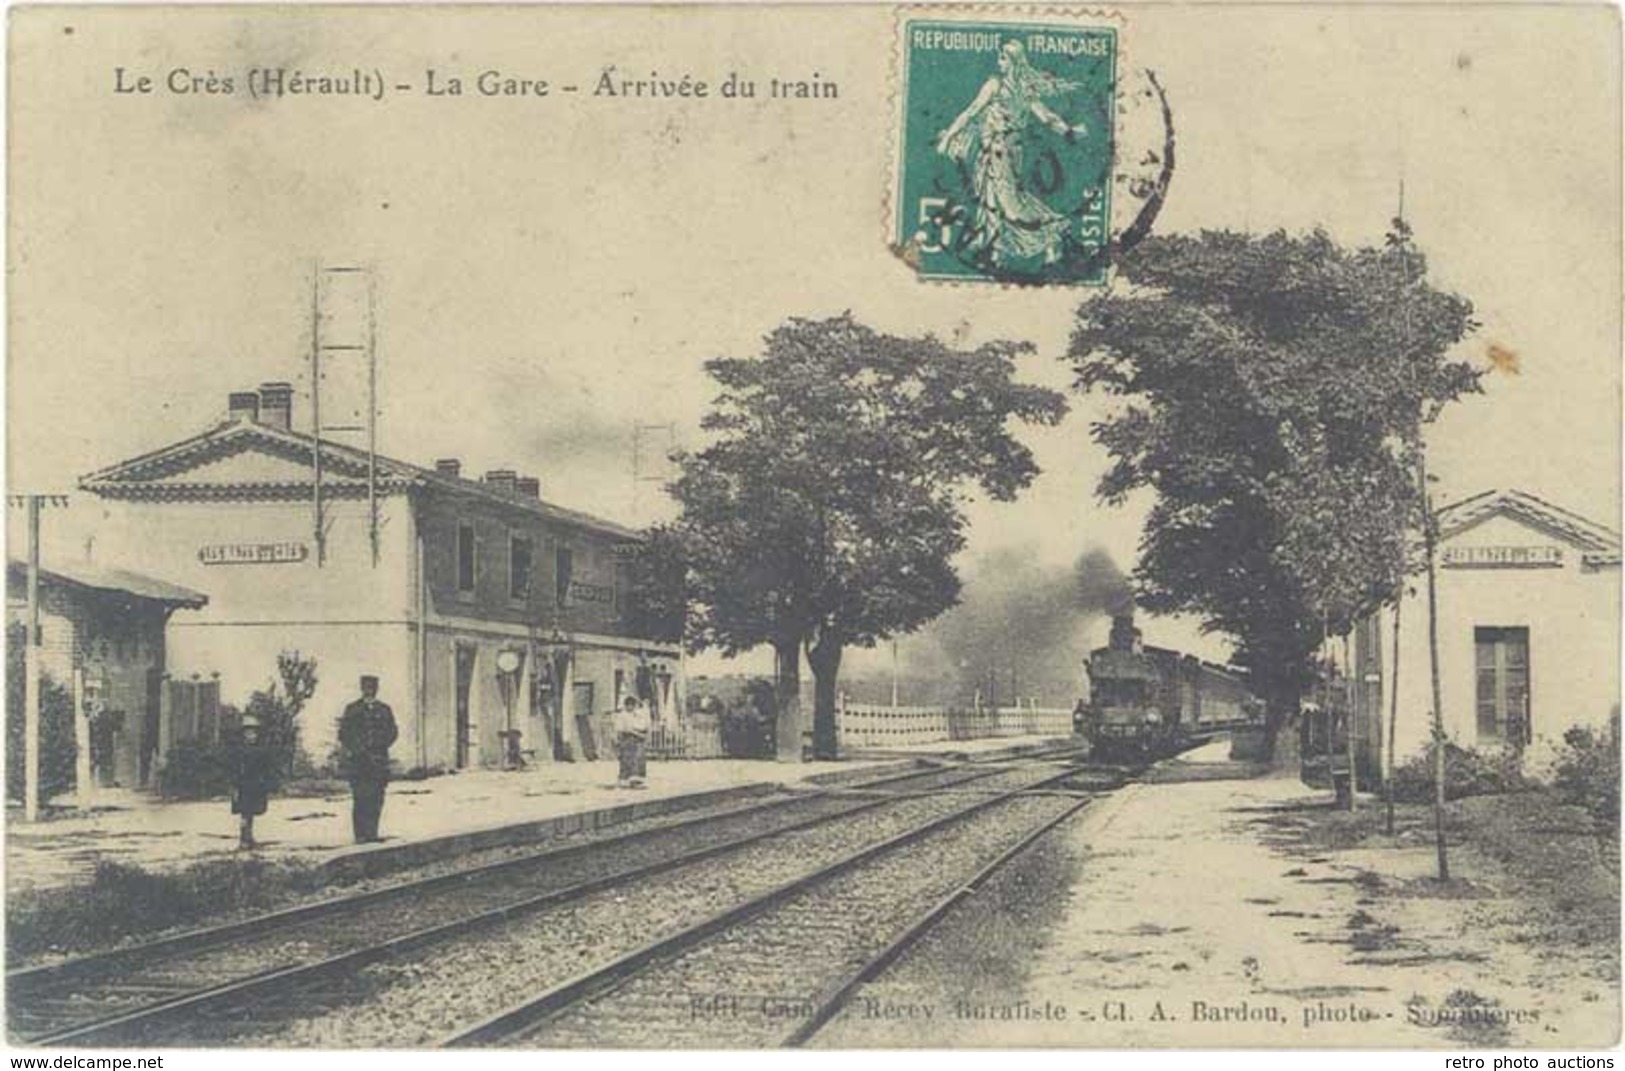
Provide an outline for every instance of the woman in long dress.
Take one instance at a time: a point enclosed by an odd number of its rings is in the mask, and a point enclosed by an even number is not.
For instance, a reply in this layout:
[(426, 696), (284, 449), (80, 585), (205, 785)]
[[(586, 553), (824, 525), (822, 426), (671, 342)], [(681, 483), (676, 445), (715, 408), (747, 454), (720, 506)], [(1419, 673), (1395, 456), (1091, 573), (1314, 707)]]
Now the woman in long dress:
[(617, 739), (616, 747), (619, 766), (618, 785), (630, 788), (643, 788), (647, 777), (646, 748), (651, 729), (651, 720), (649, 708), (634, 696), (626, 696), (621, 709), (617, 711), (613, 720)]
[(1059, 262), (1072, 220), (1027, 191), (1024, 176), (1024, 134), (1035, 119), (1062, 137), (1075, 137), (1085, 132), (1084, 124), (1070, 125), (1044, 103), (1044, 99), (1075, 89), (1079, 85), (1033, 67), (1019, 41), (1008, 41), (998, 51), (998, 73), (988, 78), (975, 98), (937, 138), (937, 151), (969, 167), (977, 201), (972, 221), (975, 236), (970, 247), (989, 253), (996, 267), (1040, 257), (1045, 266)]

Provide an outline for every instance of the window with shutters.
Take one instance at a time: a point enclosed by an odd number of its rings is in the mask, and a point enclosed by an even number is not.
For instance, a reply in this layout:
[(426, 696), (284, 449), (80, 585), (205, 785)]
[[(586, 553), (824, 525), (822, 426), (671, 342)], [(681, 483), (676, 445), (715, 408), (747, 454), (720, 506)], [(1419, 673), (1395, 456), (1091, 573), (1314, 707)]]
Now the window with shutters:
[(510, 598), (517, 600), (525, 600), (530, 595), (533, 557), (533, 544), (530, 538), (516, 535), (510, 537)]
[(169, 738), (170, 744), (193, 743), (213, 745), (221, 742), (220, 686), (218, 680), (170, 680), (168, 698)]
[(1486, 743), (1505, 743), (1521, 747), (1530, 740), (1530, 670), (1528, 629), (1524, 627), (1478, 627), (1474, 630), (1475, 648), (1476, 702), (1478, 741)]
[(555, 550), (556, 602), (561, 607), (569, 604), (569, 594), (573, 578), (573, 551), (570, 547), (560, 546)]
[(471, 524), (458, 524), (456, 551), (457, 559), (457, 588), (460, 594), (472, 594), (475, 586), (476, 558), (475, 529)]

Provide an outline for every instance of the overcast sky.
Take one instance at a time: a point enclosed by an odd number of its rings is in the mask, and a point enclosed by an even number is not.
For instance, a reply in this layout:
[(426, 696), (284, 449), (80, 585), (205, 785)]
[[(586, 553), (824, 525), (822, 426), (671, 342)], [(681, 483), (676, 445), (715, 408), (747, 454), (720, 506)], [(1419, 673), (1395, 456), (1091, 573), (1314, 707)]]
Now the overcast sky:
[[(469, 471), (508, 466), (540, 475), (547, 498), (612, 517), (631, 515), (633, 422), (674, 423), (687, 446), (711, 392), (700, 363), (716, 355), (748, 355), (782, 318), (852, 312), (881, 330), (1036, 343), (1023, 375), (1062, 388), (1069, 378), (1059, 361), (1081, 291), (926, 285), (886, 251), (883, 215), (895, 121), (887, 97), (894, 46), (891, 9), (343, 11), (197, 8), (179, 17), (145, 9), (13, 12), (9, 474), (13, 490), (69, 488), (79, 474), (197, 431), (222, 416), (226, 392), (279, 378), (298, 385), (296, 422), (307, 419), (308, 278), (313, 259), (372, 263), (378, 272), (383, 450), (414, 462), (459, 455)], [(1526, 489), (1610, 524), (1619, 515), (1619, 71), (1615, 14), (1605, 6), (1126, 7), (1125, 61), (1159, 72), (1174, 110), (1180, 164), (1159, 230), (1325, 228), (1343, 242), (1379, 242), (1404, 179), (1407, 213), (1442, 285), (1471, 297), (1485, 327), (1461, 354), (1479, 362), (1491, 341), (1517, 353), (1520, 374), (1497, 376), (1435, 429), (1434, 462), (1446, 500), (1498, 485)], [(165, 73), (177, 64), (222, 73), (264, 63), (339, 73), (357, 65), (421, 84), (426, 67), (470, 75), (487, 68), (591, 86), (604, 66), (717, 79), (728, 71), (835, 80), (838, 101), (784, 103), (427, 100), (246, 102), (113, 94), (114, 67)], [(1095, 543), (1131, 566), (1142, 509), (1106, 510), (1091, 495), (1105, 459), (1087, 438), (1095, 403), (1081, 398), (1061, 428), (1029, 434), (1045, 473), (1018, 503), (976, 509), (969, 559), (1011, 547), (1060, 565)], [(1190, 623), (1148, 623), (1152, 639), (1191, 643)]]

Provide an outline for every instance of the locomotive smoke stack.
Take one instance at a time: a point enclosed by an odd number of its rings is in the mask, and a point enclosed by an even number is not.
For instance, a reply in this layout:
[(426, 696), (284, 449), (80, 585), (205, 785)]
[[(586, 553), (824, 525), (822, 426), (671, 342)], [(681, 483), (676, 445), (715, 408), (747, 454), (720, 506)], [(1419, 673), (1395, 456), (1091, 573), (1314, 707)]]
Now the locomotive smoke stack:
[(1130, 606), (1119, 610), (1113, 614), (1108, 646), (1113, 650), (1138, 653), (1142, 650), (1142, 632), (1134, 626), (1133, 610)]

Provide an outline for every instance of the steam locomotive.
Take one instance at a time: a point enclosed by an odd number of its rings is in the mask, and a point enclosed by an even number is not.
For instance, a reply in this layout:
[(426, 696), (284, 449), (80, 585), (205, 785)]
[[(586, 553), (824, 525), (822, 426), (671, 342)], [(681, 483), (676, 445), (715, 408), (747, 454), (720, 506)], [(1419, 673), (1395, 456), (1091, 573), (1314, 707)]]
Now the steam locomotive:
[(1089, 740), (1092, 755), (1111, 761), (1144, 761), (1174, 754), (1205, 734), (1250, 723), (1260, 718), (1262, 707), (1250, 692), (1245, 677), (1236, 671), (1167, 649), (1143, 646), (1141, 631), (1134, 626), (1132, 613), (1114, 614), (1108, 644), (1091, 652), (1086, 664), (1091, 697), (1076, 727)]

